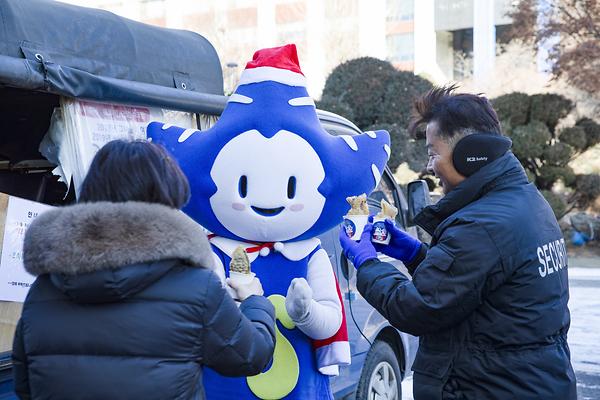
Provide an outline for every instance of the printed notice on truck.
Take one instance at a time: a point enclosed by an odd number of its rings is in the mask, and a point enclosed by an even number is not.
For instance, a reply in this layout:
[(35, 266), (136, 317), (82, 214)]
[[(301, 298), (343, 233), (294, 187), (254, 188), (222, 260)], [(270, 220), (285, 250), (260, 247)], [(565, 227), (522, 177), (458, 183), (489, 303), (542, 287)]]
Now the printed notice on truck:
[(0, 231), (2, 235), (2, 251), (0, 257), (0, 301), (23, 302), (35, 277), (26, 272), (23, 265), (23, 254), (22, 254), (25, 231), (31, 223), (38, 215), (52, 207), (47, 205), (0, 193)]
[(49, 134), (52, 142), (58, 146), (58, 160), (60, 168), (55, 171), (68, 186), (72, 179), (78, 196), (81, 185), (93, 158), (99, 149), (112, 140), (120, 139), (129, 141), (134, 140), (141, 140), (146, 138), (146, 126), (153, 121), (159, 121), (186, 128), (196, 127), (195, 115), (188, 113), (151, 107), (136, 106), (113, 104), (61, 97), (60, 103), (62, 112), (58, 119), (62, 122), (51, 127)]

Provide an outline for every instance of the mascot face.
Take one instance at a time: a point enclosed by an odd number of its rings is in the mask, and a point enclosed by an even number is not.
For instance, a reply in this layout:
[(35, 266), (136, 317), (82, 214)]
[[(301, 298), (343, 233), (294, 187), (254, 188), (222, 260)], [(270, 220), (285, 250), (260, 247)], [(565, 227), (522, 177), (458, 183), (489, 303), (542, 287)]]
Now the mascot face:
[[(317, 190), (325, 178), (325, 170), (317, 153), (306, 140), (296, 133), (282, 130), (269, 139), (256, 130), (249, 130), (237, 136), (226, 144), (216, 158), (210, 174), (217, 188), (216, 192), (210, 199), (211, 207), (217, 219), (234, 235), (247, 239), (261, 237), (269, 238), (273, 241), (285, 241), (298, 236), (309, 229), (318, 220), (327, 199)], [(295, 149), (291, 153), (288, 149)]]
[(376, 187), (390, 154), (389, 135), (386, 131), (369, 132), (354, 136), (332, 136), (321, 127), (313, 102), (305, 89), (305, 79), (300, 71), (294, 44), (278, 48), (259, 50), (243, 72), (238, 86), (217, 123), (211, 129), (201, 132), (152, 122), (147, 129), (148, 137), (157, 143), (164, 145), (178, 161), (189, 181), (192, 197), (184, 211), (212, 233), (232, 239), (255, 242), (297, 241), (314, 237), (340, 223), (349, 206), (346, 197), (370, 192)]

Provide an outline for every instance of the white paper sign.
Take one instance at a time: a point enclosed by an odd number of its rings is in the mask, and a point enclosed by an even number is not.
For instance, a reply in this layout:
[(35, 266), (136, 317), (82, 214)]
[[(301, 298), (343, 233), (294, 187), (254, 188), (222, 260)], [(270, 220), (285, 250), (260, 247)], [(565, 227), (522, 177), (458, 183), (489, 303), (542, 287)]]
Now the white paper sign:
[(25, 232), (28, 227), (31, 223), (38, 215), (53, 207), (48, 205), (10, 196), (8, 202), (4, 231), (4, 238), (2, 246), (2, 253), (0, 261), (0, 301), (5, 301), (24, 302), (29, 289), (35, 278), (35, 277), (26, 272), (23, 265), (23, 254), (22, 254)]
[(146, 139), (146, 126), (153, 121), (160, 121), (187, 128), (196, 127), (194, 114), (148, 107), (112, 104), (75, 99), (62, 98), (61, 100), (62, 118), (64, 132), (50, 132), (53, 142), (59, 146), (58, 158), (62, 169), (63, 179), (69, 184), (72, 176), (77, 196), (92, 159), (97, 151), (108, 142), (116, 139), (133, 140)]

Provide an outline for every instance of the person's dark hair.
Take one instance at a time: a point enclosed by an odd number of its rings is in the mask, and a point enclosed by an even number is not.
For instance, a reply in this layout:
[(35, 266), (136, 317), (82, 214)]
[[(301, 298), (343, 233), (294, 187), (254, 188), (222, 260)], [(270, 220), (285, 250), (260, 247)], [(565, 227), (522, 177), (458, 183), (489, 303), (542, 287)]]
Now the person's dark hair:
[(180, 209), (188, 202), (190, 195), (189, 182), (176, 162), (163, 147), (146, 141), (133, 141), (115, 140), (108, 143), (99, 150), (93, 160), (80, 191), (79, 202), (96, 202), (100, 201), (117, 202), (136, 201), (161, 204)]
[(414, 114), (409, 127), (410, 132), (414, 135), (422, 124), (436, 121), (438, 126), (440, 135), (448, 140), (457, 135), (462, 136), (477, 132), (502, 135), (501, 128), (497, 115), (488, 99), (482, 95), (463, 93), (455, 93), (456, 85), (435, 87), (414, 102)]

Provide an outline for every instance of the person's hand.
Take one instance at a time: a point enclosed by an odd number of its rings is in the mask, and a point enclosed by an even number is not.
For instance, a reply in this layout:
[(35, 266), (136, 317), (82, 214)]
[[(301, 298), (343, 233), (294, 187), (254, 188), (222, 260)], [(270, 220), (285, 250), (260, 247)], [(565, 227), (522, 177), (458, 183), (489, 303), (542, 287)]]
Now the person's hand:
[(242, 284), (233, 280), (228, 278), (226, 282), (235, 292), (235, 299), (242, 301), (251, 296), (254, 295), (262, 296), (264, 293), (260, 280), (255, 276), (250, 282), (246, 284)]
[(390, 243), (387, 245), (373, 243), (376, 250), (386, 255), (399, 260), (405, 263), (411, 262), (418, 252), (421, 245), (421, 242), (397, 227), (392, 220), (386, 219), (384, 222), (387, 230), (390, 236)]
[(367, 261), (373, 259), (377, 258), (376, 250), (371, 241), (372, 224), (370, 223), (365, 226), (360, 239), (358, 242), (349, 238), (345, 231), (344, 226), (340, 227), (339, 240), (344, 253), (349, 260), (353, 263), (356, 268), (358, 268)]
[(294, 278), (289, 285), (285, 301), (286, 310), (291, 319), (295, 321), (303, 320), (309, 312), (312, 301), (312, 296), (313, 292), (305, 278)]

